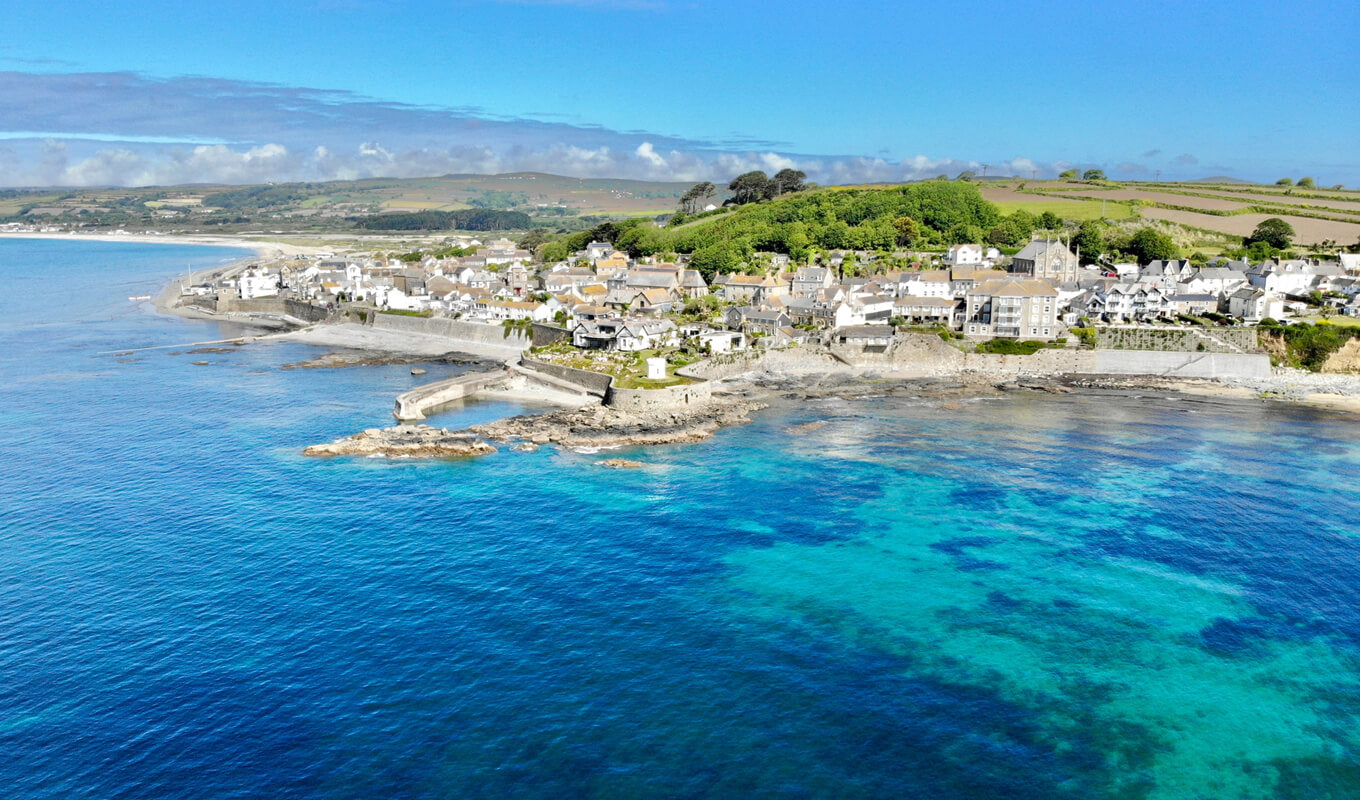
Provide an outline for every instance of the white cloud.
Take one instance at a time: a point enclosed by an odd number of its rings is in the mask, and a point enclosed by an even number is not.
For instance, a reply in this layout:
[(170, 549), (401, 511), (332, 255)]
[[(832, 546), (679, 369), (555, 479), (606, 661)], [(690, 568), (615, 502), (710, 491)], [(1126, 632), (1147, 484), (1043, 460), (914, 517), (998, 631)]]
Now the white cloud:
[(666, 165), (666, 160), (657, 153), (650, 142), (643, 142), (637, 148), (635, 152), (636, 156), (645, 161), (658, 168), (664, 168)]
[[(293, 148), (279, 142), (238, 149), (225, 145), (200, 145), (192, 148), (132, 147), (106, 148), (72, 155), (73, 143), (48, 141), (27, 158), (7, 146), (4, 160), (9, 167), (3, 173), (13, 185), (44, 186), (135, 186), (198, 183), (248, 184), (284, 181), (350, 180), (377, 177), (409, 178), (455, 173), (491, 174), (520, 171), (538, 171), (588, 178), (608, 177), (691, 182), (706, 180), (723, 183), (744, 172), (759, 170), (772, 174), (782, 169), (800, 169), (819, 184), (846, 184), (898, 182), (955, 175), (964, 170), (982, 171), (979, 162), (918, 155), (896, 162), (882, 158), (849, 156), (801, 156), (770, 152), (732, 152), (672, 149), (661, 152), (649, 139), (630, 149), (557, 142), (545, 146), (521, 144), (498, 148), (488, 145), (397, 148), (373, 139), (348, 148), (322, 144)], [(992, 174), (1055, 175), (1062, 164), (1039, 164), (1028, 157), (992, 164)]]

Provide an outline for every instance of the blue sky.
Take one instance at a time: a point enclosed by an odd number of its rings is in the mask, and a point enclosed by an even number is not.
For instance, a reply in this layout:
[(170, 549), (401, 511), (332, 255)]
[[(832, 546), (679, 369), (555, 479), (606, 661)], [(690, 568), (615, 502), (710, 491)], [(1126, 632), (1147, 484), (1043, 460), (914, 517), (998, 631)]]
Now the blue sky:
[(0, 50), (0, 184), (158, 183), (203, 180), (245, 181), (523, 169), (624, 177), (724, 180), (744, 168), (802, 167), (821, 182), (909, 179), (988, 165), (992, 173), (1052, 175), (1068, 165), (1097, 166), (1123, 178), (1234, 176), (1262, 180), (1311, 174), (1322, 184), (1360, 184), (1360, 49), (1360, 3), (1323, 1), (1297, 5), (1258, 2), (1026, 3), (941, 2), (770, 3), (679, 0), (282, 0), (203, 4), (154, 0), (118, 7), (88, 0), (49, 0), (8, 7)]

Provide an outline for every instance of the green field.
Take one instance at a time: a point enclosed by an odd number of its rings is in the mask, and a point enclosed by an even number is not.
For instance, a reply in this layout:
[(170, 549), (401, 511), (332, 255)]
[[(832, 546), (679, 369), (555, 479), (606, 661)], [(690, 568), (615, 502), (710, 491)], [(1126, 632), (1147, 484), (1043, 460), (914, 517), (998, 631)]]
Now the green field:
[(1114, 220), (1130, 218), (1137, 216), (1130, 205), (1118, 202), (1093, 200), (1074, 200), (1070, 201), (1037, 197), (1034, 201), (994, 201), (1004, 214), (1010, 214), (1022, 209), (1036, 216), (1049, 211), (1063, 219), (1083, 220), (1105, 218)]

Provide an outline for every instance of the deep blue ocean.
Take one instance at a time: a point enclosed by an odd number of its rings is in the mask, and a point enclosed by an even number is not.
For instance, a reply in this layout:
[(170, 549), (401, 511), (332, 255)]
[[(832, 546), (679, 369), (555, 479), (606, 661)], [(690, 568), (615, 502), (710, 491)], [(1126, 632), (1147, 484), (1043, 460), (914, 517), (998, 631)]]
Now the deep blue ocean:
[[(265, 342), (213, 353), (188, 345), (240, 333), (215, 324), (163, 317), (128, 296), (154, 294), (175, 274), (241, 257), (239, 251), (183, 246), (0, 239), (0, 790), (4, 799), (89, 798), (1300, 798), (1360, 798), (1360, 418), (1296, 406), (1159, 396), (1021, 395), (961, 402), (893, 396), (780, 403), (705, 443), (613, 452), (645, 463), (640, 470), (604, 470), (599, 455), (547, 448), (468, 461), (302, 458), (304, 446), (388, 423), (395, 394), (458, 366), (436, 365), (421, 379), (404, 366), (282, 370), (324, 351), (303, 345)], [(513, 404), (473, 403), (432, 420), (450, 428), (522, 411)]]

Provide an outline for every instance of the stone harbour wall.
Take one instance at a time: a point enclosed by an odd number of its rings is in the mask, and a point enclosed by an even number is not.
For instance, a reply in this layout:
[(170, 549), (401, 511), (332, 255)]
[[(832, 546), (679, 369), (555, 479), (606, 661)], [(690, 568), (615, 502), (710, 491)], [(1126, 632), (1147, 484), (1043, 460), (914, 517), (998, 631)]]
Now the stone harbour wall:
[(707, 381), (655, 389), (623, 389), (611, 387), (605, 401), (606, 405), (619, 410), (636, 412), (681, 410), (700, 406), (709, 402), (712, 397), (712, 386)]
[(500, 325), (494, 325), (437, 317), (418, 317), (392, 314), (376, 313), (370, 316), (372, 328), (384, 329), (438, 336), (474, 344), (526, 351), (531, 343), (530, 337), (521, 331), (507, 329)]

